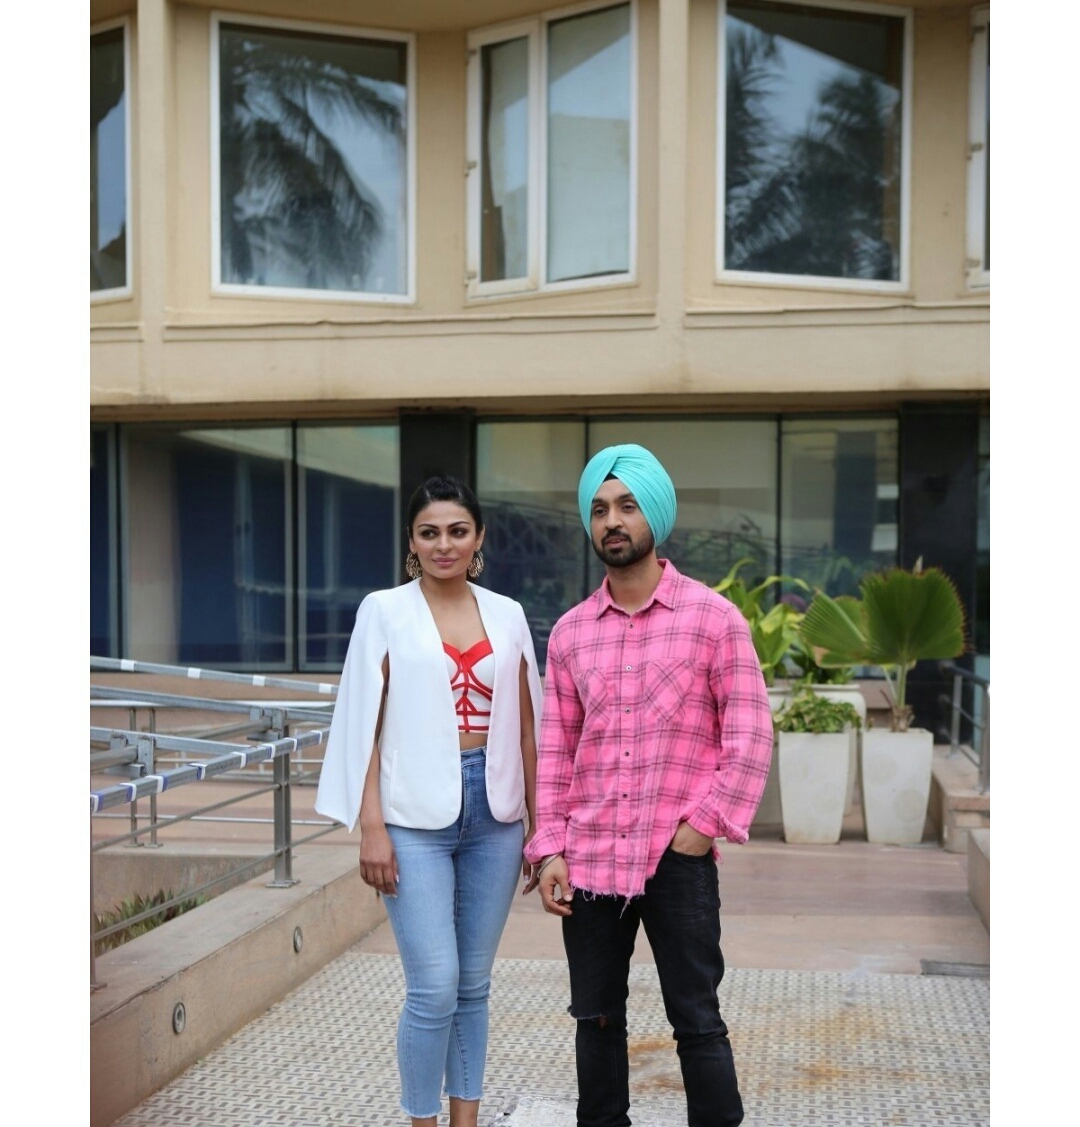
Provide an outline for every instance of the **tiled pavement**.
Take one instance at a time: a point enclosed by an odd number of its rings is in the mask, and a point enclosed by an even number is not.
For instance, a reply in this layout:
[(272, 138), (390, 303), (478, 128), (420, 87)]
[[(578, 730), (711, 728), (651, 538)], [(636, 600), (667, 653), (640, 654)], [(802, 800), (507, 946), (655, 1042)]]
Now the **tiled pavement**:
[[(730, 967), (721, 988), (721, 1006), (731, 1031), (749, 1127), (854, 1127), (979, 1127), (989, 1124), (989, 982), (985, 979), (854, 972), (750, 969)], [(116, 1124), (122, 1127), (402, 1127), (409, 1122), (398, 1108), (394, 1047), (396, 1023), (404, 988), (399, 961), (395, 955), (368, 953), (358, 944)], [(565, 1010), (568, 988), (564, 962), (553, 959), (499, 959), (494, 970), (489, 1061), (481, 1123), (510, 1127), (574, 1127), (573, 1025)], [(630, 1003), (632, 1116), (636, 1127), (679, 1127), (686, 1122), (678, 1067), (652, 965), (632, 966)]]

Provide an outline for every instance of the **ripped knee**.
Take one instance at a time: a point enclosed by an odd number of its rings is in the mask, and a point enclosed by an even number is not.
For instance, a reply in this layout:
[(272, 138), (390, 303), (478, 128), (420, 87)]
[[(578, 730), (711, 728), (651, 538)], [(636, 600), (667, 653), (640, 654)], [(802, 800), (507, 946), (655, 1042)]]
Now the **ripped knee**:
[(618, 1028), (624, 1024), (624, 1019), (618, 1015), (611, 1015), (603, 1013), (587, 1014), (576, 1014), (571, 1011), (571, 1015), (578, 1023), (589, 1023), (593, 1024), (600, 1029), (605, 1029), (609, 1027)]

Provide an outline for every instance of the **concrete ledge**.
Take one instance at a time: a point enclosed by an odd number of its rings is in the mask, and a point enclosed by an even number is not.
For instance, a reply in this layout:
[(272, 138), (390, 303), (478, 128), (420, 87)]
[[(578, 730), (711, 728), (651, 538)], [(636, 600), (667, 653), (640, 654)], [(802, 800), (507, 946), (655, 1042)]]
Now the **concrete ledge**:
[(973, 829), (967, 834), (968, 885), (969, 895), (989, 933), (990, 926), (990, 829)]
[(227, 876), (239, 867), (267, 854), (269, 847), (264, 843), (231, 842), (227, 844), (165, 841), (157, 848), (117, 846), (94, 854), (93, 861), (94, 911), (100, 915), (117, 907), (124, 898), (137, 894), (148, 896), (162, 890), (169, 890), (176, 894), (196, 888), (216, 878), (226, 878), (203, 894), (212, 899), (273, 869), (272, 858), (236, 876)]
[[(96, 968), (97, 980), (108, 985), (91, 995), (91, 1127), (106, 1127), (179, 1074), (385, 920), (385, 908), (372, 889), (361, 882), (354, 848), (308, 846), (294, 856), (293, 873), (299, 883), (287, 889), (270, 889), (259, 877), (98, 958)], [(176, 1003), (183, 1003), (186, 1019), (181, 1033), (174, 1032), (173, 1017)], [(293, 939), (296, 927), (302, 930), (302, 950), (294, 952)]]
[(976, 829), (988, 829), (990, 825), (990, 794), (978, 791), (978, 771), (974, 764), (961, 753), (951, 754), (947, 746), (937, 746), (934, 751), (929, 809), (929, 814), (941, 844), (946, 851), (960, 853), (967, 852), (969, 831)]

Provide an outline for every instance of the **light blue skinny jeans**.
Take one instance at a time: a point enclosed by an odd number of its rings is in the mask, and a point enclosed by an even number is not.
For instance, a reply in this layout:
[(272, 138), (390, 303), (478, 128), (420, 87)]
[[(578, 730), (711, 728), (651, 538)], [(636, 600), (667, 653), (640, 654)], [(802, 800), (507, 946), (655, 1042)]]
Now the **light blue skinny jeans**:
[(406, 984), (406, 1001), (398, 1025), (397, 1047), (403, 1111), (416, 1119), (439, 1115), (444, 1077), (446, 1095), (465, 1100), (481, 1099), (488, 1037), (488, 1001), (493, 961), (520, 876), (524, 830), (523, 822), (501, 823), (492, 816), (486, 796), (484, 748), (461, 753), (462, 805), (457, 822), (441, 830), (426, 830), (387, 825), (399, 865), (398, 895), (384, 900), (402, 960)]

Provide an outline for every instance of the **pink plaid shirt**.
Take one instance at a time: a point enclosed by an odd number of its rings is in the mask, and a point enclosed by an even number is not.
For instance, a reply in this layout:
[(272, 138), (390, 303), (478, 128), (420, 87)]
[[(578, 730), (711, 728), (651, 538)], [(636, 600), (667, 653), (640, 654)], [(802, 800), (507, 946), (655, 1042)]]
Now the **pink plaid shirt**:
[(661, 560), (665, 573), (649, 601), (631, 616), (613, 602), (606, 579), (598, 590), (559, 619), (550, 637), (538, 758), (537, 831), (526, 851), (531, 862), (562, 851), (574, 888), (627, 897), (640, 895), (682, 820), (709, 837), (745, 842), (768, 775), (773, 741), (772, 717), (762, 674), (745, 619), (734, 605), (702, 584), (680, 574), (669, 561)]

